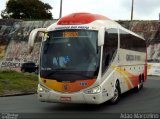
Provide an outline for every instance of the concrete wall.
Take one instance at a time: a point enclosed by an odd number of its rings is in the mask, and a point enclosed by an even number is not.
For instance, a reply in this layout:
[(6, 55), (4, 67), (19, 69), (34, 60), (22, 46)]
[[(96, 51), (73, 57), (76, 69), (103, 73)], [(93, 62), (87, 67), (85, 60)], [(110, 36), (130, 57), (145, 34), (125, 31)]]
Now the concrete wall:
[[(30, 61), (36, 62), (37, 64), (39, 56), (39, 51), (41, 39), (39, 37), (37, 40), (35, 44), (35, 46), (31, 54), (28, 54), (28, 37), (30, 33), (33, 29), (42, 27), (46, 27), (58, 20), (40, 21), (26, 21), (6, 20), (0, 20), (0, 68), (3, 69), (8, 69), (15, 70), (19, 71), (22, 63)], [(123, 25), (125, 27), (141, 35), (146, 38), (147, 42), (148, 50), (148, 55), (149, 61), (158, 62), (160, 62), (160, 22), (156, 21), (136, 21), (132, 22), (128, 21), (119, 21), (119, 23)]]
[(51, 20), (49, 21), (10, 21), (3, 22), (5, 21), (0, 21), (0, 68), (3, 69), (8, 69), (15, 70), (19, 71), (22, 63), (30, 61), (37, 63), (39, 56), (39, 51), (41, 39), (39, 38), (36, 40), (34, 49), (33, 50), (31, 54), (28, 53), (28, 38), (31, 31), (36, 28), (46, 27), (55, 22), (55, 20)]

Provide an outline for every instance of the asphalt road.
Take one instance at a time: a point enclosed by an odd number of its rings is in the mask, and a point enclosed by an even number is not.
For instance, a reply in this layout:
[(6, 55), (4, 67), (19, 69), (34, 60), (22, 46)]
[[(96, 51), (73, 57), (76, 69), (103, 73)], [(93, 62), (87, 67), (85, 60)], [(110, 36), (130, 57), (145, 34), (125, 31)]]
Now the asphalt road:
[(40, 114), (51, 113), (57, 114), (78, 113), (83, 114), (83, 113), (87, 114), (94, 113), (92, 114), (105, 113), (160, 113), (160, 77), (153, 76), (149, 76), (147, 81), (144, 83), (144, 87), (140, 92), (136, 93), (132, 91), (126, 93), (122, 95), (122, 97), (119, 103), (115, 105), (110, 105), (109, 103), (105, 103), (100, 105), (77, 104), (69, 104), (49, 103), (40, 102), (37, 100), (37, 96), (36, 94), (32, 95), (16, 96), (8, 97), (0, 97), (0, 113), (42, 113)]

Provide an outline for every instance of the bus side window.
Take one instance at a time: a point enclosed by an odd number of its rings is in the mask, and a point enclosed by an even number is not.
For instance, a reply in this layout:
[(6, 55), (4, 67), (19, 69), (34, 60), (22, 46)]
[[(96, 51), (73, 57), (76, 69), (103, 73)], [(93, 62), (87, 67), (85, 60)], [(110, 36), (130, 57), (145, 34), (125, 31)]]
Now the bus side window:
[(118, 47), (118, 33), (117, 29), (115, 29), (111, 28), (113, 29), (108, 29), (105, 34), (105, 37), (103, 49), (103, 53), (102, 66), (102, 73), (103, 75), (105, 71), (108, 67), (114, 57)]
[(146, 49), (145, 43), (146, 42), (142, 39), (126, 32), (122, 30), (120, 30), (120, 48), (130, 50), (141, 52), (146, 52), (146, 50), (145, 47)]

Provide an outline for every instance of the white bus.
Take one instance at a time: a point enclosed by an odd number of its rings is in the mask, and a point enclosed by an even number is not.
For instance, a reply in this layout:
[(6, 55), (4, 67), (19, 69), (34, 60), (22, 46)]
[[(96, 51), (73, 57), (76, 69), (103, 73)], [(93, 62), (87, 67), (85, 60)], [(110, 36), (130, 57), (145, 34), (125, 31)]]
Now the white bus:
[(39, 76), (38, 93), (38, 100), (46, 102), (73, 103), (78, 103), (99, 104), (108, 101), (112, 103), (117, 103), (119, 99), (121, 94), (131, 89), (139, 90), (143, 87), (143, 83), (146, 79), (147, 70), (146, 47), (145, 40), (141, 37), (134, 33), (124, 28), (116, 22), (111, 20), (106, 17), (100, 15), (87, 13), (73, 13), (60, 19), (55, 23), (51, 25), (47, 28), (41, 28), (33, 30), (30, 35), (29, 40), (29, 46), (31, 50), (34, 46), (34, 41), (38, 32), (43, 32), (44, 36), (42, 40), (40, 56)]

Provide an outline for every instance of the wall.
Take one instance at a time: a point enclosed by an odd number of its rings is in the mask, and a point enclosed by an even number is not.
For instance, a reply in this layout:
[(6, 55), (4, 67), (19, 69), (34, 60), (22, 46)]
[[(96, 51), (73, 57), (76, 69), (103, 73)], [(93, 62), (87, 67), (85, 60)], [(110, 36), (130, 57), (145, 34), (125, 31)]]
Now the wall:
[[(31, 54), (28, 53), (28, 38), (30, 33), (33, 29), (42, 27), (46, 27), (53, 23), (57, 21), (58, 20), (40, 21), (26, 21), (8, 20), (0, 20), (0, 68), (3, 69), (8, 69), (15, 70), (19, 71), (21, 66), (24, 62), (32, 61), (36, 63), (38, 63), (39, 53), (40, 44), (41, 40), (42, 39), (38, 38), (35, 44), (35, 46)], [(139, 34), (144, 37), (147, 41), (148, 59), (153, 62), (160, 62), (160, 22), (158, 21), (132, 21), (134, 22), (126, 21), (118, 21), (121, 25)]]
[[(21, 68), (22, 63), (31, 61), (36, 63), (38, 62), (39, 54), (39, 50), (41, 41), (42, 40), (38, 38), (35, 43), (35, 46), (31, 54), (28, 53), (28, 38), (31, 31), (36, 28), (46, 27), (55, 22), (55, 20), (52, 20), (48, 21), (15, 21), (9, 24), (7, 23), (3, 23), (0, 21), (0, 43), (0, 65), (1, 69), (8, 69), (20, 71), (20, 66)], [(6, 22), (8, 22), (7, 20)]]

